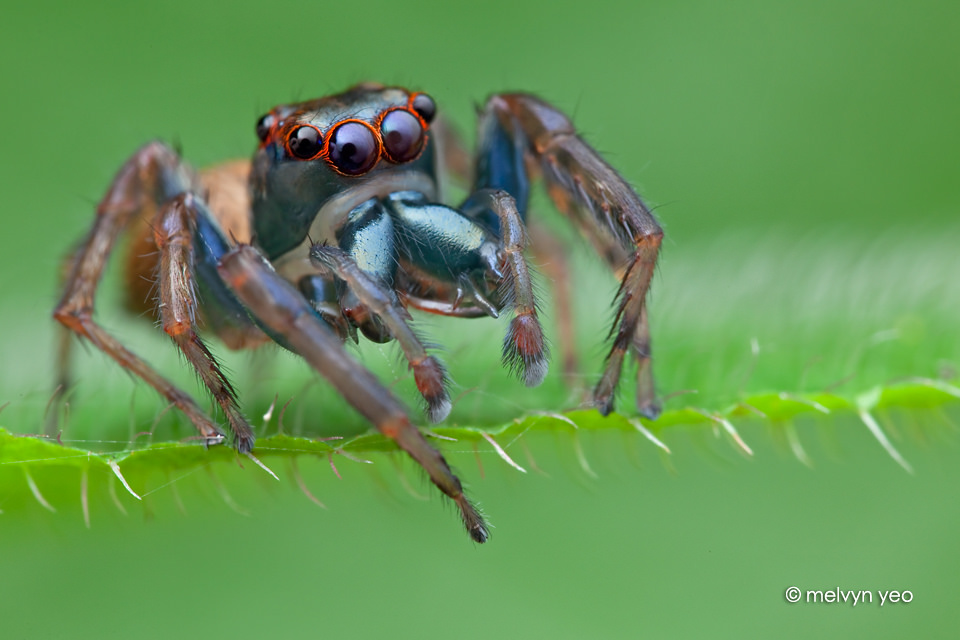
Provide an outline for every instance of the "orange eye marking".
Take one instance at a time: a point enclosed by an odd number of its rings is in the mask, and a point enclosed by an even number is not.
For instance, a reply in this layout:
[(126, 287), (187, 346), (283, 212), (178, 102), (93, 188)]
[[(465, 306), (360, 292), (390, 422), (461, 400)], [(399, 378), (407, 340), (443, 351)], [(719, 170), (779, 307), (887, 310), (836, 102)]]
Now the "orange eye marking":
[[(284, 146), (288, 155), (299, 160), (313, 160), (324, 156), (326, 149), (326, 145), (323, 141), (323, 134), (317, 126), (310, 124), (294, 123), (289, 124), (289, 130), (283, 132)], [(315, 133), (311, 135), (307, 129), (312, 129)], [(315, 146), (317, 151), (308, 153)]]
[(331, 136), (330, 134), (346, 123), (357, 123), (365, 127), (370, 130), (377, 142), (378, 148), (382, 149), (382, 140), (379, 131), (379, 123), (383, 116), (377, 118), (377, 126), (372, 125), (367, 121), (358, 119), (350, 118), (338, 121), (331, 126), (328, 130), (328, 134), (325, 136), (322, 155), (327, 157)]
[[(429, 127), (422, 117), (408, 105), (413, 100), (412, 96), (407, 106), (394, 107), (386, 110), (379, 115), (376, 120), (376, 128), (381, 138), (382, 156), (391, 163), (405, 163), (416, 159), (422, 154), (428, 139), (427, 131)], [(388, 140), (384, 139), (383, 125), (389, 115), (398, 112), (408, 114), (414, 118), (420, 127), (419, 140), (408, 139), (409, 144), (417, 144), (416, 152), (411, 155), (402, 150), (397, 158), (396, 149), (389, 149)], [(405, 134), (413, 135), (413, 130), (407, 130)], [(400, 124), (394, 121), (394, 125)]]
[(414, 92), (408, 100), (408, 108), (415, 112), (427, 125), (433, 121), (436, 115), (437, 108), (435, 102), (431, 96), (423, 92)]
[(409, 97), (406, 109), (416, 117), (420, 122), (425, 132), (429, 129), (429, 124), (416, 110), (413, 105), (417, 97), (421, 95), (427, 95), (422, 92), (413, 92)]
[(274, 143), (279, 129), (283, 122), (281, 119), (277, 118), (273, 125), (270, 127), (265, 144)]
[[(383, 141), (380, 134), (379, 128), (364, 120), (349, 118), (335, 123), (330, 127), (324, 140), (323, 147), (318, 157), (322, 157), (326, 159), (331, 168), (339, 174), (353, 177), (365, 174), (374, 168), (383, 154)], [(334, 137), (340, 135), (346, 136), (346, 140), (342, 141), (344, 148), (348, 145), (352, 145), (355, 153), (358, 150), (362, 152), (362, 144), (371, 141), (356, 137), (356, 130), (351, 134), (347, 125), (359, 125), (366, 129), (372, 137), (373, 148), (368, 149), (366, 154), (360, 158), (353, 156), (343, 156), (340, 149), (331, 149)], [(356, 167), (350, 166), (357, 163)]]

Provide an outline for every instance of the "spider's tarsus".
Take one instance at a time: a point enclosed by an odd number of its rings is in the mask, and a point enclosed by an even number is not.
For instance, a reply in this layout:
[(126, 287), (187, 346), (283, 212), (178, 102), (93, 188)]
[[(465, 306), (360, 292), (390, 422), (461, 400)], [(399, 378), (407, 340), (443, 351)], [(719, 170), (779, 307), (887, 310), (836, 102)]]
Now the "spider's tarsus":
[(659, 417), (662, 412), (662, 407), (659, 402), (653, 400), (649, 400), (638, 404), (637, 408), (640, 415), (650, 420), (654, 420)]
[(524, 380), (526, 387), (535, 387), (540, 385), (545, 378), (549, 368), (549, 363), (545, 357), (541, 357), (525, 363)]
[(612, 395), (607, 396), (595, 396), (593, 403), (598, 412), (603, 416), (608, 416), (614, 410), (614, 400)]
[(238, 436), (235, 442), (235, 447), (240, 454), (247, 454), (252, 452), (255, 441), (255, 437), (252, 435), (246, 435)]
[(470, 501), (462, 494), (454, 499), (461, 511), (461, 515), (465, 526), (469, 534), (474, 541), (481, 544), (486, 542), (489, 538), (489, 531), (488, 526), (483, 517)]
[(469, 532), (473, 540), (478, 543), (485, 543), (489, 537), (489, 533), (485, 526), (481, 524), (469, 529)]
[(448, 397), (444, 393), (444, 396), (436, 401), (433, 399), (428, 399), (428, 407), (427, 411), (429, 420), (433, 423), (437, 423), (441, 422), (447, 418), (452, 408), (452, 404)]

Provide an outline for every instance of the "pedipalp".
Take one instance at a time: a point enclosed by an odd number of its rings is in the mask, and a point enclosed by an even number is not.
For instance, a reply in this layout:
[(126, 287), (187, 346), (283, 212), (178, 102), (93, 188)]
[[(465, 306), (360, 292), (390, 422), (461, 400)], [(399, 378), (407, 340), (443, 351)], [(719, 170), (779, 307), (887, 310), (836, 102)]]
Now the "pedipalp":
[(470, 200), (477, 205), (484, 203), (497, 217), (500, 238), (499, 249), (506, 269), (499, 282), (500, 292), (499, 297), (506, 307), (512, 308), (514, 315), (503, 343), (502, 360), (506, 366), (520, 375), (528, 387), (538, 386), (547, 375), (549, 352), (539, 319), (536, 299), (529, 267), (523, 253), (527, 245), (527, 233), (513, 196), (502, 190), (484, 190), (473, 193)]
[(398, 342), (413, 372), (417, 387), (426, 403), (431, 422), (440, 422), (447, 417), (451, 409), (448, 387), (449, 382), (445, 368), (436, 357), (429, 355), (421, 341), (410, 326), (410, 315), (397, 299), (395, 292), (360, 269), (347, 253), (336, 247), (328, 245), (316, 245), (310, 250), (311, 261), (322, 269), (330, 269), (343, 281), (369, 312), (374, 314)]

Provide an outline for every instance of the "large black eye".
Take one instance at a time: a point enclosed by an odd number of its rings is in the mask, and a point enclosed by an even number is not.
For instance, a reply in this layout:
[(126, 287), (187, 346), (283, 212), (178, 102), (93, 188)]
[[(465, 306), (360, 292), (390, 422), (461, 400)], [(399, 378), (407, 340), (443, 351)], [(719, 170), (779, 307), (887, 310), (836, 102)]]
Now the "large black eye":
[(431, 97), (424, 93), (417, 93), (412, 102), (412, 107), (428, 125), (432, 121), (436, 113), (436, 107), (435, 103)]
[(291, 154), (300, 159), (310, 159), (317, 155), (321, 150), (322, 144), (321, 138), (318, 130), (311, 126), (304, 125), (298, 127), (291, 132), (288, 137), (287, 142)]
[(275, 122), (275, 117), (271, 112), (262, 116), (258, 121), (256, 125), (256, 134), (261, 142), (265, 142), (268, 135)]
[(374, 166), (380, 154), (379, 143), (374, 133), (370, 127), (355, 121), (349, 121), (340, 125), (330, 133), (328, 148), (328, 155), (330, 161), (339, 172), (349, 175), (359, 175), (367, 172)]
[(418, 118), (408, 111), (400, 109), (388, 112), (384, 117), (381, 124), (381, 135), (386, 153), (390, 160), (397, 163), (409, 161), (418, 156), (424, 143), (423, 129)]

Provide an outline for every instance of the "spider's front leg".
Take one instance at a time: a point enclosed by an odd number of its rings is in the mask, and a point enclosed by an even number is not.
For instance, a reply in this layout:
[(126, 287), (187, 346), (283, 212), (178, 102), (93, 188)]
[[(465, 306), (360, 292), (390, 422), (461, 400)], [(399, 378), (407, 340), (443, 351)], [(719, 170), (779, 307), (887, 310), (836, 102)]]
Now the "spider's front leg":
[[(525, 93), (492, 96), (481, 114), (476, 189), (504, 189), (515, 197), (521, 215), (525, 214), (529, 193), (528, 167), (543, 173), (551, 197), (559, 210), (573, 220), (620, 278), (616, 317), (610, 332), (613, 342), (601, 379), (594, 389), (594, 405), (606, 415), (613, 409), (614, 398), (626, 353), (631, 350), (639, 364), (637, 383), (637, 409), (651, 419), (660, 413), (651, 370), (651, 349), (646, 307), (646, 299), (663, 234), (661, 228), (649, 209), (624, 179), (578, 136), (570, 120), (549, 104)], [(464, 206), (470, 208), (476, 205), (471, 197)]]
[(483, 518), (463, 493), (462, 485), (440, 453), (429, 444), (417, 428), (413, 426), (399, 401), (368, 371), (348, 355), (339, 338), (303, 296), (273, 270), (257, 250), (248, 245), (241, 245), (223, 257), (218, 268), (220, 274), (254, 317), (280, 339), (283, 344), (305, 359), (338, 390), (343, 397), (382, 433), (393, 440), (426, 470), (434, 484), (458, 505), (464, 524), (472, 538), (478, 542), (485, 542), (488, 536), (487, 526)]

